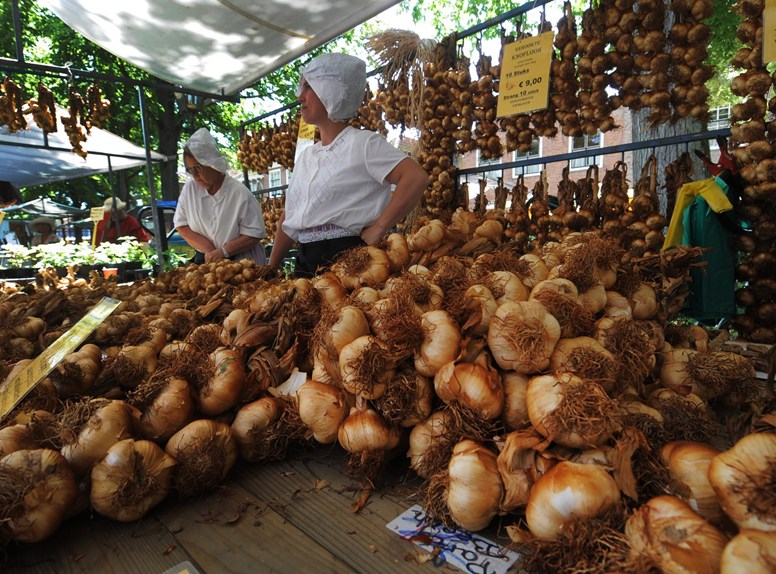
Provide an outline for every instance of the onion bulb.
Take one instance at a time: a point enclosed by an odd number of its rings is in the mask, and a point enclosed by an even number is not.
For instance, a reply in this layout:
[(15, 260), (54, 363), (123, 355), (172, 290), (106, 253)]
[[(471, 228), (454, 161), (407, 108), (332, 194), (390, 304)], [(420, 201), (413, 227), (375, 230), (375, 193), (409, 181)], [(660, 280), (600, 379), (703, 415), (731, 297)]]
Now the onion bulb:
[(388, 359), (386, 346), (378, 339), (370, 335), (364, 335), (345, 345), (339, 355), (340, 375), (344, 389), (352, 394), (368, 399), (377, 399), (384, 394), (386, 386), (395, 373), (395, 366), (392, 361)]
[(462, 338), (459, 328), (449, 314), (443, 310), (434, 310), (423, 313), (421, 320), (421, 326), (423, 333), (423, 340), (419, 348), (415, 353), (415, 369), (422, 375), (432, 377), (444, 365), (456, 359), (459, 355)]
[(484, 446), (468, 439), (464, 439), (455, 445), (448, 467), (449, 483), (447, 494), (447, 506), (454, 521), (463, 528), (470, 531), (477, 531), (486, 527), (498, 512), (503, 493), (503, 487), (499, 473), (496, 454)]
[(351, 453), (363, 453), (371, 451), (389, 450), (397, 446), (400, 438), (398, 430), (388, 424), (378, 412), (370, 408), (361, 409), (354, 407), (339, 429), (338, 438), (340, 445), (347, 451)]
[(299, 414), (302, 421), (311, 431), (316, 441), (322, 444), (330, 444), (336, 441), (339, 427), (348, 412), (344, 392), (336, 387), (313, 380), (308, 380), (297, 390), (296, 398)]
[(653, 498), (639, 508), (626, 522), (625, 532), (631, 547), (631, 559), (639, 562), (648, 561), (654, 564), (664, 572), (711, 574), (719, 572), (721, 555), (727, 542), (727, 536), (695, 512), (683, 501), (672, 496), (663, 495)]
[(776, 531), (776, 433), (762, 433), (747, 434), (728, 450), (714, 457), (709, 467), (708, 477), (724, 511), (740, 528), (752, 528), (772, 532)]
[(77, 483), (73, 472), (64, 457), (57, 452), (49, 449), (37, 449), (35, 450), (18, 450), (0, 459), (0, 498), (3, 502), (0, 512), (0, 523), (3, 531), (8, 533), (11, 539), (21, 542), (32, 543), (41, 541), (53, 534), (58, 528), (65, 517), (66, 513), (77, 497)]
[(776, 569), (776, 532), (769, 532), (752, 529), (743, 529), (726, 545), (722, 555), (721, 564), (721, 574), (772, 574)]
[(438, 470), (439, 461), (437, 456), (438, 452), (435, 447), (444, 446), (452, 425), (452, 417), (450, 412), (446, 410), (440, 410), (434, 412), (424, 421), (414, 426), (410, 434), (407, 457), (410, 458), (410, 466), (421, 478), (428, 478)]
[(168, 455), (157, 445), (151, 441), (127, 439), (114, 444), (103, 459), (94, 466), (91, 473), (91, 504), (97, 513), (122, 522), (130, 522), (138, 520), (144, 516), (155, 506), (162, 502), (169, 492), (172, 484), (172, 469), (176, 463), (175, 459)]
[(594, 382), (585, 381), (572, 374), (561, 373), (557, 375), (542, 375), (531, 378), (526, 391), (526, 403), (529, 417), (535, 429), (544, 436), (564, 446), (575, 447), (592, 447), (599, 446), (609, 439), (619, 426), (619, 410), (615, 402), (610, 399), (600, 385)]
[(566, 524), (572, 520), (582, 520), (593, 517), (619, 502), (620, 496), (618, 487), (614, 479), (603, 467), (593, 464), (581, 464), (568, 461), (561, 461), (545, 473), (532, 487), (526, 509), (526, 518), (529, 529), (537, 538), (549, 540), (555, 539)]
[(132, 438), (133, 419), (137, 417), (137, 410), (122, 401), (96, 400), (93, 404), (97, 408), (79, 431), (75, 440), (63, 446), (61, 450), (62, 455), (66, 458), (72, 469), (78, 477), (85, 476), (91, 469), (95, 463), (103, 458), (113, 444), (119, 441)]
[(268, 455), (265, 443), (260, 439), (268, 428), (276, 424), (283, 412), (283, 405), (280, 399), (267, 396), (245, 405), (240, 408), (231, 426), (233, 437), (237, 444), (239, 452), (242, 458), (250, 462), (257, 462), (272, 457)]
[(507, 371), (502, 374), (502, 380), (504, 391), (504, 402), (503, 419), (507, 430), (515, 430), (525, 428), (531, 425), (526, 402), (527, 387), (529, 380), (527, 376), (511, 371)]
[(442, 401), (448, 404), (458, 403), (474, 411), (484, 420), (491, 420), (500, 416), (504, 406), (503, 388), (500, 376), (496, 370), (486, 365), (464, 362), (456, 363), (452, 362), (443, 366), (436, 374), (434, 378), (434, 386), (436, 393)]
[(498, 308), (490, 323), (487, 339), (490, 350), (500, 368), (526, 374), (540, 373), (549, 366), (551, 353), (560, 337), (560, 325), (541, 303), (534, 301), (506, 302)]
[[(141, 407), (134, 403), (141, 410), (137, 424), (139, 433), (144, 437), (151, 440), (165, 442), (176, 432), (196, 418), (196, 406), (189, 383), (183, 378), (175, 376), (162, 379), (149, 403)], [(142, 401), (140, 393), (144, 392), (146, 385), (142, 385), (132, 394), (133, 400)], [(153, 383), (154, 377), (148, 383)], [(150, 388), (149, 392), (153, 392)]]
[(711, 522), (718, 523), (722, 517), (722, 511), (716, 495), (708, 479), (708, 470), (711, 460), (721, 452), (709, 444), (685, 441), (673, 441), (664, 445), (661, 450), (661, 456), (668, 470), (672, 480), (672, 489), (676, 487), (675, 495), (688, 503), (693, 510)]
[(238, 449), (230, 426), (224, 423), (208, 419), (200, 419), (192, 422), (172, 436), (165, 446), (165, 452), (178, 462), (173, 475), (176, 488), (182, 496), (187, 497), (211, 488), (224, 480), (238, 459)]
[(213, 416), (223, 413), (238, 404), (246, 384), (246, 375), (242, 352), (234, 348), (219, 347), (209, 356), (212, 367), (211, 375), (200, 388), (197, 397), (200, 410), (205, 416)]

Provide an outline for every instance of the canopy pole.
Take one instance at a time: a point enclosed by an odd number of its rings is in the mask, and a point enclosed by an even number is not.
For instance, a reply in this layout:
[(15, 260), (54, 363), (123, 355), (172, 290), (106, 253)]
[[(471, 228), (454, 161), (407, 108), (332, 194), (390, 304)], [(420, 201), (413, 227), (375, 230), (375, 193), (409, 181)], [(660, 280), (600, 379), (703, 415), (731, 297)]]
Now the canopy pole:
[[(116, 191), (113, 180), (113, 172), (112, 168), (111, 157), (108, 155), (108, 180), (110, 184), (112, 203), (112, 208), (111, 213), (116, 230), (116, 239), (118, 240), (120, 233), (120, 222), (117, 208), (116, 210), (117, 202)], [(103, 241), (101, 237), (99, 241)]]
[(145, 95), (141, 86), (137, 86), (138, 97), (140, 110), (140, 115), (146, 158), (146, 166), (154, 226), (156, 232), (157, 274), (161, 273), (164, 269), (165, 264), (161, 233), (164, 228), (162, 227), (157, 204), (155, 184), (152, 169), (153, 165), (151, 160), (150, 141), (147, 124), (147, 113), (145, 103)]
[(23, 44), (22, 29), (21, 12), (18, 4), (18, 0), (12, 0), (12, 14), (14, 30), (15, 42), (16, 59), (21, 62), (24, 62)]

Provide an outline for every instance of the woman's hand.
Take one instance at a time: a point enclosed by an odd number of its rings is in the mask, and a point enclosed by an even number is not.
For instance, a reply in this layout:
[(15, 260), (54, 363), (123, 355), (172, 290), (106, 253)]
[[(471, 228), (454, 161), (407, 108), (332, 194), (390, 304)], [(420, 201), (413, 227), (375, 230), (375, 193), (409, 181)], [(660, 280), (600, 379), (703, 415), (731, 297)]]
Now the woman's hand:
[(223, 249), (217, 248), (212, 250), (205, 253), (205, 262), (208, 263), (220, 261), (220, 260), (224, 259)]
[(373, 224), (362, 229), (362, 231), (360, 235), (365, 244), (369, 246), (375, 245), (382, 239), (385, 234), (385, 232), (381, 227), (376, 224)]

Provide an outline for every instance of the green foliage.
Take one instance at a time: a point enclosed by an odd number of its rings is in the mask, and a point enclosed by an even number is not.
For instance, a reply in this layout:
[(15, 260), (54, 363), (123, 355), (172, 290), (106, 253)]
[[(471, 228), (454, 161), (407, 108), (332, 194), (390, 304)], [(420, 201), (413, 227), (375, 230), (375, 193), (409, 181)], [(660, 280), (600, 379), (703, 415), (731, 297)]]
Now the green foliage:
[(101, 265), (134, 262), (140, 262), (144, 268), (152, 268), (156, 257), (149, 250), (147, 244), (142, 244), (133, 238), (120, 238), (117, 243), (102, 243), (93, 249), (88, 242), (84, 242), (75, 244), (62, 242), (31, 247), (16, 245), (4, 245), (0, 253), (6, 260), (9, 268), (28, 267), (40, 269), (47, 267), (62, 267), (75, 264), (84, 265)]

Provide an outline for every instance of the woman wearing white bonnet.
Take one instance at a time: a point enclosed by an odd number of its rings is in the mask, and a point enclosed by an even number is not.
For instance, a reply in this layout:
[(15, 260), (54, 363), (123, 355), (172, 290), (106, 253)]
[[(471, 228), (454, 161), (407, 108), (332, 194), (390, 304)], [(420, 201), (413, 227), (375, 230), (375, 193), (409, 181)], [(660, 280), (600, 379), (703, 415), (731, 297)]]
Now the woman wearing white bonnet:
[(296, 276), (310, 277), (334, 260), (341, 251), (360, 245), (375, 245), (418, 204), (428, 183), (428, 176), (419, 164), (391, 145), (380, 134), (350, 127), (346, 121), (354, 116), (364, 97), (366, 88), (366, 65), (360, 58), (344, 54), (324, 54), (315, 58), (302, 70), (298, 94), (303, 121), (319, 127), (321, 141), (300, 151), (287, 192), (284, 213), (279, 220), (269, 264), (278, 267), (295, 241), (299, 246), (296, 264)]
[(186, 143), (183, 152), (184, 166), (191, 177), (181, 191), (174, 217), (175, 227), (186, 242), (202, 255), (205, 262), (212, 262), (227, 258), (239, 259), (248, 258), (262, 264), (267, 260), (260, 239), (267, 236), (259, 203), (245, 185), (227, 174), (228, 162), (218, 149), (214, 139), (207, 129), (199, 128)]

